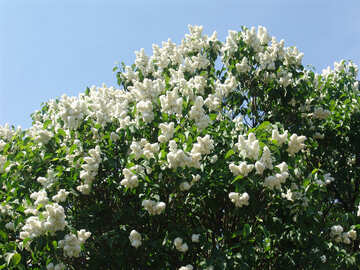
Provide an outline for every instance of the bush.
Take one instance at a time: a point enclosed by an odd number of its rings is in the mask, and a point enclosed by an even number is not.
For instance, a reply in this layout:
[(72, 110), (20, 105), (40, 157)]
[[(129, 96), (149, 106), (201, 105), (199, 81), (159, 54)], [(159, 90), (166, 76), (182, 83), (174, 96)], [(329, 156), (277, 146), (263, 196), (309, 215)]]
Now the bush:
[(295, 47), (284, 48), (284, 42), (270, 37), (264, 27), (230, 31), (225, 42), (219, 42), (215, 33), (209, 37), (202, 34), (202, 27), (189, 26), (189, 32), (179, 46), (169, 41), (159, 46), (153, 44), (153, 56), (148, 57), (143, 50), (136, 52), (135, 64), (131, 66), (121, 65), (114, 68), (120, 89), (105, 86), (89, 88), (77, 97), (63, 97), (46, 102), (41, 109), (32, 115), (34, 125), (26, 131), (7, 126), (0, 127), (0, 209), (1, 213), (0, 228), (1, 269), (229, 269), (356, 269), (360, 262), (359, 242), (356, 237), (360, 227), (359, 193), (360, 171), (359, 96), (356, 66), (350, 62), (342, 61), (318, 74), (300, 64), (303, 56)]

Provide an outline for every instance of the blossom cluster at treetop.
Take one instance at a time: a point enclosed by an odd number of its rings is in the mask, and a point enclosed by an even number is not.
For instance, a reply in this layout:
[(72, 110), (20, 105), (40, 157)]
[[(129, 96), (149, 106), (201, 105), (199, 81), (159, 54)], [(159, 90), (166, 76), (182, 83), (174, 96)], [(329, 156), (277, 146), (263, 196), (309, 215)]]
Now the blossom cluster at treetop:
[(119, 88), (105, 86), (88, 88), (77, 97), (64, 96), (47, 102), (32, 115), (33, 126), (26, 130), (5, 125), (0, 127), (0, 255), (0, 269), (178, 269), (183, 270), (206, 269), (355, 269), (360, 263), (360, 249), (357, 233), (360, 229), (360, 134), (359, 89), (356, 64), (342, 60), (319, 74), (302, 65), (303, 54), (295, 47), (285, 47), (285, 42), (270, 36), (265, 27), (229, 31), (225, 42), (218, 41), (216, 31), (210, 36), (204, 35), (202, 26), (189, 26), (189, 31), (179, 45), (169, 40), (153, 47), (152, 57), (142, 49), (136, 53), (135, 64), (114, 67)]

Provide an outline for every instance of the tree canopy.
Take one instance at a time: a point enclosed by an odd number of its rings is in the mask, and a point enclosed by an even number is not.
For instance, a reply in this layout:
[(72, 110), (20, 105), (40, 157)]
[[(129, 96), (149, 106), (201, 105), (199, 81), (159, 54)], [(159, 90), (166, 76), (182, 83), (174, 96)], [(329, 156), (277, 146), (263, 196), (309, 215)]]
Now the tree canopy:
[(143, 49), (136, 53), (135, 63), (130, 66), (122, 64), (114, 68), (119, 87), (91, 87), (77, 97), (64, 96), (44, 103), (41, 109), (32, 115), (33, 123), (31, 128), (24, 130), (4, 125), (0, 129), (0, 269), (181, 269), (359, 269), (360, 255), (357, 233), (360, 229), (360, 128), (358, 69), (352, 62), (342, 60), (319, 74), (310, 67), (302, 66), (302, 55), (296, 47), (285, 47), (283, 40), (278, 41), (263, 27), (230, 31), (225, 42), (218, 41), (216, 33), (204, 36), (201, 26), (189, 26), (189, 32), (178, 46), (169, 40), (153, 47), (153, 56), (147, 56)]

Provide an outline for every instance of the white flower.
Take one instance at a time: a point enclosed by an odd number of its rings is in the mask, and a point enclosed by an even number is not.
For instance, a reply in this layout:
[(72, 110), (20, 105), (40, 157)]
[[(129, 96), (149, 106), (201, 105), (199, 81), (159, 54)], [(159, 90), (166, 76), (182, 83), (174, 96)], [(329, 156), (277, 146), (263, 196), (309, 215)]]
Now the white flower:
[(343, 227), (340, 225), (335, 225), (331, 227), (331, 231), (330, 235), (333, 237), (340, 235), (343, 231)]
[(320, 107), (316, 107), (318, 108), (315, 108), (313, 113), (312, 116), (313, 118), (318, 119), (325, 119), (330, 115), (330, 111), (329, 110), (325, 110)]
[(119, 140), (120, 136), (114, 132), (111, 132), (110, 137), (110, 138), (113, 142), (117, 142), (115, 141)]
[(356, 240), (357, 238), (357, 232), (356, 231), (352, 229), (353, 230), (348, 231), (347, 233), (349, 238), (353, 239), (351, 240)]
[(290, 156), (291, 156), (298, 152), (305, 147), (304, 140), (305, 142), (306, 138), (305, 136), (298, 136), (297, 134), (292, 134), (288, 143), (288, 147), (287, 151), (289, 152)]
[(179, 237), (178, 237), (174, 239), (174, 244), (177, 250), (184, 253), (188, 250), (188, 245), (185, 243), (183, 243), (183, 239)]
[(5, 224), (5, 228), (9, 230), (14, 231), (15, 229), (15, 227), (13, 222), (9, 222)]
[(238, 143), (235, 144), (235, 145), (240, 153), (244, 158), (250, 158), (256, 160), (258, 159), (259, 152), (260, 150), (259, 142), (256, 138), (254, 133), (249, 133), (247, 139), (245, 139), (243, 135), (239, 135), (238, 139)]
[(137, 248), (142, 245), (142, 239), (141, 234), (136, 231), (137, 230), (132, 230), (130, 233), (129, 238), (132, 246), (136, 248)]
[(212, 152), (210, 151), (214, 149), (214, 142), (209, 135), (207, 135), (203, 137), (197, 137), (197, 143), (194, 144), (192, 149), (191, 152), (192, 153), (199, 153), (202, 155), (206, 154), (210, 154)]
[(179, 270), (193, 270), (193, 266), (189, 264), (188, 265), (180, 267)]
[(81, 251), (81, 245), (90, 237), (91, 233), (84, 230), (81, 230), (77, 232), (78, 236), (78, 237), (74, 234), (67, 234), (64, 239), (59, 241), (59, 247), (64, 249), (64, 257), (79, 257), (79, 255)]
[(260, 162), (267, 168), (271, 170), (273, 169), (273, 164), (272, 166), (273, 159), (271, 155), (270, 149), (266, 146), (264, 146), (262, 155), (260, 159)]
[(158, 137), (158, 141), (161, 143), (164, 143), (168, 141), (173, 137), (174, 131), (174, 122), (171, 122), (167, 124), (163, 123), (160, 123), (159, 128), (161, 129), (161, 133), (163, 133)]
[(288, 134), (288, 133), (287, 129), (283, 134), (280, 135), (278, 129), (274, 129), (272, 132), (272, 140), (276, 140), (280, 147), (284, 142), (286, 142)]
[(45, 190), (41, 190), (38, 192), (33, 192), (30, 196), (31, 199), (35, 200), (34, 205), (37, 206), (41, 204), (41, 205), (45, 205), (47, 204), (49, 200), (47, 196), (47, 192)]
[(230, 200), (235, 204), (235, 206), (240, 208), (245, 205), (249, 205), (249, 196), (246, 192), (240, 195), (239, 193), (234, 192), (230, 192), (229, 195)]
[(65, 265), (62, 263), (61, 263), (54, 265), (53, 263), (49, 263), (51, 264), (48, 264), (46, 269), (49, 270), (63, 270), (65, 269)]
[(246, 176), (253, 170), (254, 166), (255, 165), (249, 164), (249, 165), (245, 162), (247, 161), (243, 161), (237, 166), (233, 163), (232, 162), (229, 166), (230, 171), (236, 176), (240, 175), (245, 177)]
[(137, 187), (139, 182), (138, 179), (138, 177), (128, 169), (126, 168), (122, 171), (125, 178), (119, 183), (122, 185), (126, 187), (131, 189)]
[(192, 234), (192, 242), (197, 243), (201, 242), (200, 241), (199, 238), (200, 240), (200, 234)]
[(278, 165), (275, 166), (278, 168), (279, 168), (281, 173), (289, 171), (288, 170), (288, 164), (287, 166), (286, 162), (283, 162)]
[(320, 258), (320, 259), (322, 263), (326, 263), (327, 260), (326, 255), (322, 255)]
[(88, 195), (90, 193), (91, 189), (92, 183), (98, 173), (99, 164), (101, 163), (101, 151), (99, 146), (97, 145), (94, 149), (90, 149), (88, 154), (89, 155), (83, 158), (85, 162), (81, 167), (83, 170), (80, 171), (80, 179), (84, 181), (81, 185), (77, 186), (77, 190), (84, 194), (84, 195)]
[(275, 174), (275, 176), (269, 176), (265, 178), (264, 185), (265, 186), (271, 189), (277, 188), (277, 189), (281, 190), (281, 184), (285, 183), (285, 180), (288, 178), (289, 174), (289, 173), (285, 171), (285, 172)]
[(191, 188), (191, 184), (188, 183), (190, 182), (185, 181), (181, 183), (179, 187), (181, 191), (186, 191), (190, 189)]
[(91, 236), (91, 233), (86, 231), (83, 229), (81, 229), (81, 230), (77, 232), (77, 235), (80, 242), (83, 243)]
[(58, 195), (54, 195), (52, 198), (52, 200), (56, 201), (57, 202), (65, 202), (67, 197), (69, 193), (69, 192), (64, 189), (60, 189), (57, 194)]
[(56, 203), (50, 205), (50, 204), (45, 206), (46, 210), (43, 214), (43, 215), (46, 219), (43, 223), (42, 227), (43, 226), (44, 230), (48, 231), (52, 233), (56, 232), (57, 231), (63, 231), (67, 223), (65, 220), (66, 217), (64, 212), (64, 208)]
[(264, 171), (265, 167), (263, 163), (259, 161), (256, 161), (255, 165), (256, 173), (262, 175)]
[(241, 73), (245, 73), (249, 71), (250, 71), (251, 67), (248, 63), (247, 59), (245, 58), (247, 57), (244, 57), (241, 62), (242, 63), (237, 63), (236, 66), (237, 71)]
[(143, 200), (142, 203), (142, 205), (145, 209), (151, 215), (159, 215), (165, 211), (166, 205), (164, 202), (158, 202), (151, 200)]

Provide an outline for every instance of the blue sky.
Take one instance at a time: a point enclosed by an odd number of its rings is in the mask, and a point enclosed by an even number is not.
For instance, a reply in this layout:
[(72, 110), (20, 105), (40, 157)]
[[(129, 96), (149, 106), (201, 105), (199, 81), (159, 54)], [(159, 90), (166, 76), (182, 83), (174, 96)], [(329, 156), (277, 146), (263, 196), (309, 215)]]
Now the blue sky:
[(286, 0), (162, 0), (134, 0), (128, 1), (116, 0), (22, 0), (0, 0), (0, 125), (8, 123), (25, 128), (31, 127), (30, 114), (40, 108), (41, 103), (64, 94), (74, 96), (84, 91), (87, 86), (106, 84), (117, 85), (112, 69), (116, 61), (131, 64), (134, 60), (134, 51), (144, 47), (149, 55), (153, 43), (159, 44), (169, 38), (179, 43), (187, 31), (187, 24), (203, 25), (205, 34), (210, 34), (216, 29), (221, 40), (225, 39), (228, 30), (239, 30), (242, 25), (250, 26), (264, 25), (272, 35), (285, 40), (287, 46), (295, 45), (305, 54), (303, 62), (314, 66), (318, 72), (341, 59), (350, 59), (360, 65), (360, 0), (354, 0), (301, 0), (296, 1)]

